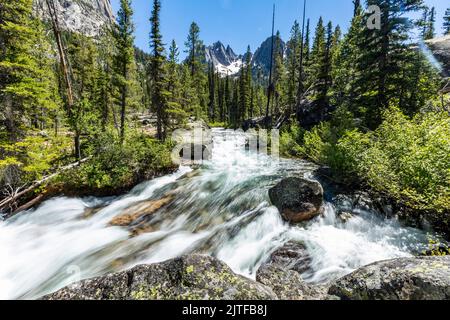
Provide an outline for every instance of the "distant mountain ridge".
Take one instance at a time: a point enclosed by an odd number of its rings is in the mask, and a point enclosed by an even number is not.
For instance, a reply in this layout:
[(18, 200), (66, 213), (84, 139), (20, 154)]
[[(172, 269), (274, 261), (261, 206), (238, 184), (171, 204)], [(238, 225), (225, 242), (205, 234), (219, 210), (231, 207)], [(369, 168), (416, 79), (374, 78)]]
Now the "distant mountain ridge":
[(217, 72), (223, 76), (229, 75), (231, 76), (237, 74), (240, 70), (244, 63), (242, 55), (237, 55), (229, 45), (226, 48), (219, 40), (212, 45), (205, 48), (205, 58), (207, 63), (212, 63), (215, 68)]
[[(232, 76), (238, 74), (240, 70), (245, 63), (246, 59), (246, 55), (237, 55), (229, 45), (225, 46), (222, 42), (218, 41), (210, 46), (205, 47), (205, 61), (208, 63), (212, 63), (218, 73), (223, 76), (227, 75)], [(260, 69), (264, 75), (268, 75), (270, 68), (270, 60), (272, 41), (272, 37), (268, 37), (252, 55), (252, 66), (256, 69)], [(280, 49), (284, 55), (286, 52), (286, 43), (280, 38)], [(274, 35), (274, 44), (277, 39)]]

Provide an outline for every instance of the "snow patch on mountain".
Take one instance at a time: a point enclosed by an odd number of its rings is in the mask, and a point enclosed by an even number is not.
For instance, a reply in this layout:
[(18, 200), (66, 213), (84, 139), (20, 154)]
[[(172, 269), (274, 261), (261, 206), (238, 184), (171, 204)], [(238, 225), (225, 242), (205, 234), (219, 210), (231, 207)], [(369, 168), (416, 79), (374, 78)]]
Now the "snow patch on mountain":
[(217, 73), (218, 73), (222, 76), (232, 76), (238, 74), (244, 63), (243, 60), (243, 56), (238, 55), (234, 52), (230, 46), (226, 47), (219, 41), (210, 46), (206, 47), (205, 51), (206, 63), (212, 63)]

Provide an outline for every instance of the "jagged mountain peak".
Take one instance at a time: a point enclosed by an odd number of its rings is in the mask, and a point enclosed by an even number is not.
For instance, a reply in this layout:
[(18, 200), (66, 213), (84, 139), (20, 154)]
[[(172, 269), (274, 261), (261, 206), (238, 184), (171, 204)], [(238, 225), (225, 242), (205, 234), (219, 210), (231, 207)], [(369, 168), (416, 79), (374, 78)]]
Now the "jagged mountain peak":
[[(205, 52), (206, 62), (213, 64), (217, 72), (224, 76), (228, 75), (232, 76), (237, 74), (245, 63), (247, 57), (247, 53), (240, 55), (236, 54), (230, 45), (225, 46), (221, 41), (218, 41), (205, 48)], [(262, 42), (261, 46), (257, 49), (255, 53), (250, 53), (251, 55), (252, 65), (256, 68), (261, 70), (265, 74), (269, 74), (270, 64), (270, 58), (272, 42), (272, 35)], [(280, 42), (280, 52), (286, 55), (286, 43), (281, 38), (277, 38), (277, 36), (273, 36), (274, 44), (279, 40)]]
[(252, 58), (252, 62), (253, 66), (261, 69), (264, 73), (268, 73), (270, 68), (270, 60), (272, 44), (272, 38), (274, 42), (274, 47), (277, 40), (281, 41), (280, 42), (280, 47), (279, 49), (281, 53), (286, 54), (286, 43), (282, 39), (275, 36), (271, 36), (266, 39), (256, 51)]
[(241, 67), (243, 62), (242, 57), (235, 54), (230, 45), (225, 46), (221, 41), (218, 41), (209, 46), (205, 48), (205, 55), (207, 63), (212, 63), (215, 68), (217, 72), (224, 76), (227, 75), (234, 75), (238, 73)]

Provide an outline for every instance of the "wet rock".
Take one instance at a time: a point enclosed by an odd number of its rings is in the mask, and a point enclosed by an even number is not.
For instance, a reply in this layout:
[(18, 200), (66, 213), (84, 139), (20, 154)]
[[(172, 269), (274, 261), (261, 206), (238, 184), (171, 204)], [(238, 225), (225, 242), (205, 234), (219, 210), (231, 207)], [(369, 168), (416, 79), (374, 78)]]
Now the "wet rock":
[(99, 207), (90, 207), (86, 208), (83, 214), (84, 219), (85, 218), (89, 218), (95, 215), (105, 207), (103, 206)]
[(446, 300), (450, 299), (450, 256), (443, 257), (433, 257), (403, 258), (379, 262), (362, 268), (347, 276), (337, 281), (330, 289), (329, 293), (348, 300)]
[(269, 190), (269, 195), (272, 202), (278, 209), (285, 220), (292, 223), (298, 223), (310, 220), (324, 212), (323, 203), (323, 188), (319, 183), (301, 178), (292, 177), (283, 180), (273, 188)]
[(261, 284), (233, 273), (229, 267), (222, 262), (212, 257), (203, 255), (189, 255), (157, 264), (138, 266), (126, 272), (121, 272), (83, 281), (69, 286), (43, 298), (45, 300), (180, 300), (267, 300), (278, 299), (272, 290)]
[(268, 261), (263, 265), (277, 265), (288, 270), (291, 270), (302, 274), (310, 269), (310, 265), (312, 260), (304, 244), (298, 242), (290, 241), (280, 248), (273, 253)]
[(332, 296), (328, 295), (328, 286), (320, 286), (308, 285), (302, 278), (298, 272), (284, 268), (279, 265), (271, 264), (273, 265), (265, 265), (258, 270), (256, 280), (262, 284), (272, 289), (280, 300), (327, 300), (332, 299)]
[(165, 206), (169, 204), (173, 201), (173, 196), (169, 196), (158, 200), (145, 201), (132, 206), (127, 209), (120, 215), (111, 220), (110, 225), (113, 226), (120, 226), (124, 227), (129, 226), (136, 222), (139, 219), (145, 216), (151, 215), (155, 213), (160, 209)]
[(200, 162), (206, 160), (211, 160), (212, 156), (212, 152), (211, 148), (206, 145), (198, 144), (193, 144), (186, 143), (188, 144), (183, 144), (180, 148), (179, 156), (180, 156), (182, 163), (187, 163), (192, 162), (195, 164), (196, 162)]
[(343, 223), (346, 223), (352, 219), (353, 219), (353, 214), (348, 212), (342, 211), (344, 212), (340, 212), (338, 216), (339, 220)]

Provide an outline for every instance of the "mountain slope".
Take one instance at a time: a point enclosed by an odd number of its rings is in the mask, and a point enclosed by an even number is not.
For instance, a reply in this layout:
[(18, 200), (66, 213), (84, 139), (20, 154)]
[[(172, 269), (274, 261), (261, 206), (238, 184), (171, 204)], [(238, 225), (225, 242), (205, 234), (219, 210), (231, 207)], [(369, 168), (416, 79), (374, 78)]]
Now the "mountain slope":
[[(103, 25), (114, 23), (114, 15), (110, 0), (54, 0), (60, 24), (64, 30), (81, 33), (88, 36), (95, 36), (99, 34)], [(49, 16), (46, 0), (34, 0), (33, 4), (35, 14), (43, 19), (47, 20)]]
[[(272, 36), (266, 39), (256, 51), (253, 57), (252, 62), (254, 68), (260, 68), (265, 75), (269, 74), (270, 68), (270, 61), (272, 45)], [(280, 49), (284, 55), (286, 49), (286, 45), (284, 41), (280, 38), (281, 47)], [(277, 39), (274, 35), (274, 47)]]
[(218, 73), (223, 76), (230, 75), (230, 76), (235, 75), (239, 72), (243, 64), (243, 57), (236, 54), (229, 45), (226, 47), (219, 41), (212, 45), (205, 48), (205, 58), (207, 63), (212, 63)]

